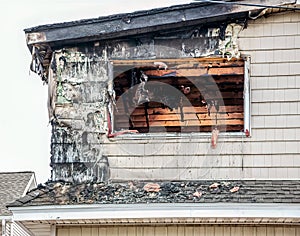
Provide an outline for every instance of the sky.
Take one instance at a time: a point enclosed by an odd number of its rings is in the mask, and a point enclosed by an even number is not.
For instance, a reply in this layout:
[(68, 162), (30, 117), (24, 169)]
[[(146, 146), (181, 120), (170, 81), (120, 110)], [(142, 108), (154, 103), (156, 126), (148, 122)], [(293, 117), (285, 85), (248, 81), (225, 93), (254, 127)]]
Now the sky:
[(193, 2), (186, 0), (153, 0), (149, 1), (133, 0), (57, 0), (11, 0), (9, 1), (1, 1), (0, 6), (0, 48), (1, 52), (0, 63), (1, 74), (0, 99), (1, 110), (0, 115), (0, 172), (17, 171), (34, 171), (38, 183), (46, 182), (50, 177), (50, 148), (51, 126), (48, 122), (47, 105), (47, 87), (33, 72), (29, 72), (29, 67), (31, 60), (31, 55), (26, 45), (24, 29), (40, 25), (84, 19), (93, 18), (118, 13), (122, 13)]

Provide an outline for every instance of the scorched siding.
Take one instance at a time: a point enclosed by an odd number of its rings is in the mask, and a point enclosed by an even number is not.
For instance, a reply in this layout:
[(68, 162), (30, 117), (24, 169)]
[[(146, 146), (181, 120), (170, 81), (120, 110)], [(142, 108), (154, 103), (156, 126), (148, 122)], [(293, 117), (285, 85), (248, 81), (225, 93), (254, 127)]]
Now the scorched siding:
[[(166, 37), (158, 36), (152, 33), (132, 39), (113, 40), (105, 42), (98, 42), (57, 50), (53, 54), (48, 82), (49, 86), (49, 113), (52, 124), (51, 157), (52, 175), (53, 180), (61, 179), (78, 182), (94, 180), (105, 181), (109, 178), (114, 179), (196, 179), (201, 177), (206, 178), (239, 178), (237, 170), (224, 177), (224, 171), (219, 169), (230, 165), (226, 163), (221, 164), (217, 158), (221, 154), (230, 156), (234, 153), (241, 155), (245, 152), (241, 138), (246, 140), (243, 132), (243, 91), (244, 61), (235, 59), (239, 54), (237, 46), (233, 43), (230, 47), (224, 47), (225, 41), (218, 36), (221, 30), (215, 24), (198, 29), (192, 28), (182, 29), (178, 32), (170, 31)], [(157, 134), (153, 133), (115, 136), (110, 129), (118, 109), (114, 109), (114, 89), (113, 82), (115, 70), (122, 80), (124, 75), (129, 76), (123, 71), (118, 71), (115, 61), (132, 61), (138, 69), (142, 60), (148, 64), (143, 67), (153, 73), (166, 71), (155, 67), (149, 70), (149, 66), (160, 65), (166, 63), (177, 73), (182, 67), (185, 72), (197, 72), (197, 76), (193, 75), (203, 85), (200, 89), (202, 97), (202, 90), (216, 93), (221, 85), (227, 97), (231, 111), (220, 111), (220, 117), (225, 117), (228, 126), (238, 124), (235, 132), (242, 137), (237, 139), (231, 138), (220, 138), (216, 149), (211, 148), (211, 133), (212, 125), (206, 127), (206, 135), (200, 137), (199, 132), (189, 133), (167, 133)], [(236, 42), (237, 32), (243, 27), (235, 23), (227, 25), (226, 38)], [(211, 116), (207, 112), (202, 114), (206, 119), (196, 118), (201, 127), (209, 119), (211, 124), (216, 124), (216, 112)], [(199, 103), (205, 101), (198, 94), (196, 98), (197, 108), (206, 109)], [(227, 95), (235, 92), (228, 87), (237, 89), (238, 98)], [(189, 125), (189, 120), (185, 120), (179, 124), (184, 128)], [(222, 76), (223, 84), (216, 86), (218, 79), (222, 80), (217, 76)], [(170, 77), (160, 77), (177, 81), (174, 75)], [(207, 54), (212, 56), (205, 59), (199, 57)], [(228, 119), (232, 113), (237, 113), (232, 115), (236, 119)], [(239, 141), (232, 146), (234, 139)], [(226, 107), (220, 103), (220, 109)], [(223, 52), (226, 58), (220, 57)], [(193, 166), (194, 162), (198, 162), (197, 166)], [(219, 117), (219, 127), (222, 121)], [(239, 107), (233, 111), (232, 107)]]
[[(150, 33), (141, 37), (92, 43), (55, 51), (52, 67), (53, 77), (49, 76), (50, 99), (53, 101), (49, 107), (50, 116), (53, 120), (52, 150), (51, 164), (53, 169), (52, 180), (64, 179), (77, 182), (93, 180), (104, 181), (110, 178), (114, 180), (153, 179), (169, 180), (174, 179), (182, 180), (191, 179), (265, 179), (300, 178), (298, 156), (300, 152), (300, 140), (299, 136), (300, 122), (300, 81), (299, 62), (296, 55), (299, 51), (299, 17), (297, 13), (285, 12), (268, 17), (249, 21), (248, 26), (243, 29), (241, 25), (231, 24), (227, 26), (226, 37), (231, 38), (232, 49), (221, 48), (224, 43), (218, 36), (219, 29), (206, 27), (204, 31), (184, 29), (178, 32), (170, 32), (165, 36), (154, 36)], [(245, 130), (224, 136), (220, 135), (215, 149), (211, 147), (212, 133), (193, 133), (157, 134), (153, 133), (113, 136), (109, 139), (110, 123), (113, 123), (117, 109), (113, 113), (114, 107), (114, 88), (112, 79), (117, 66), (114, 66), (114, 61), (129, 60), (135, 63), (155, 56), (155, 62), (163, 62), (163, 58), (176, 59), (203, 57), (207, 52), (210, 56), (223, 52), (227, 60), (231, 60), (232, 53), (251, 59), (250, 68), (245, 67), (245, 77), (249, 68), (251, 93), (251, 117), (245, 117), (251, 120), (250, 138), (245, 136)], [(120, 71), (120, 81), (129, 75)], [(192, 33), (188, 38), (181, 39), (187, 32)], [(247, 92), (247, 86), (243, 86)]]
[[(216, 153), (208, 149), (209, 138), (195, 138), (175, 140), (158, 139), (146, 140), (142, 144), (133, 143), (130, 149), (131, 141), (126, 139), (118, 142), (119, 148), (108, 148), (111, 152), (111, 168), (117, 170), (112, 172), (114, 178), (120, 179), (126, 176), (129, 179), (134, 177), (139, 178), (143, 177), (168, 179), (173, 177), (183, 179), (208, 178), (270, 178), (274, 179), (289, 178), (299, 178), (300, 174), (299, 169), (300, 138), (299, 134), (300, 124), (300, 73), (299, 69), (300, 45), (300, 20), (299, 13), (280, 13), (267, 17), (249, 21), (248, 27), (239, 33), (239, 44), (242, 55), (250, 55), (251, 61), (250, 75), (251, 79), (251, 119), (252, 127), (251, 138), (226, 138), (222, 141), (221, 147)], [(118, 152), (123, 145), (127, 146), (127, 154)], [(130, 150), (139, 150), (134, 156)], [(150, 154), (154, 149), (155, 155)]]

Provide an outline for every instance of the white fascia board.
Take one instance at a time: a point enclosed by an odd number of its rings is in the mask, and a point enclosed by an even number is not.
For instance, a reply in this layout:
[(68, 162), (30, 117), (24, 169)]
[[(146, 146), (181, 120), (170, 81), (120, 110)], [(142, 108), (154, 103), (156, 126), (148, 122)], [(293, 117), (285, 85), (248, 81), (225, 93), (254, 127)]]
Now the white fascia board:
[(11, 220), (12, 219), (12, 215), (10, 216), (0, 216), (0, 221), (3, 220)]
[(199, 204), (129, 204), (85, 205), (44, 206), (26, 207), (12, 207), (8, 208), (13, 212), (13, 220), (17, 221), (32, 220), (66, 220), (89, 219), (129, 219), (162, 218), (300, 218), (300, 204), (257, 204), (223, 203), (207, 204), (201, 203)]
[(37, 187), (36, 176), (35, 178), (35, 173), (33, 173), (28, 183), (27, 182), (27, 186), (26, 186), (22, 195), (22, 197), (24, 197), (30, 189), (30, 187), (33, 183), (34, 187)]

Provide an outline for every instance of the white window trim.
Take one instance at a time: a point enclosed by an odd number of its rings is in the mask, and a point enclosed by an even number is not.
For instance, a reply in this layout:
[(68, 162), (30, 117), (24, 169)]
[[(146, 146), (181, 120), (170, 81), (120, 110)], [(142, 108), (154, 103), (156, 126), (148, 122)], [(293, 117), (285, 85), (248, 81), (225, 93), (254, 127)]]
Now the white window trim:
[(251, 136), (251, 99), (250, 76), (250, 56), (246, 56), (245, 58), (244, 69), (245, 69), (244, 74), (244, 133), (247, 129), (249, 133), (249, 136)]
[(158, 203), (156, 204), (111, 204), (69, 205), (30, 206), (28, 207), (11, 207), (9, 208), (13, 213), (15, 220), (20, 222), (24, 221), (63, 220), (105, 219), (153, 219), (176, 218), (188, 219), (203, 218), (212, 218), (216, 219), (225, 218), (248, 218), (253, 221), (253, 218), (264, 219), (289, 218), (300, 219), (300, 208), (299, 204), (294, 204), (258, 203), (203, 203), (199, 204), (191, 203)]

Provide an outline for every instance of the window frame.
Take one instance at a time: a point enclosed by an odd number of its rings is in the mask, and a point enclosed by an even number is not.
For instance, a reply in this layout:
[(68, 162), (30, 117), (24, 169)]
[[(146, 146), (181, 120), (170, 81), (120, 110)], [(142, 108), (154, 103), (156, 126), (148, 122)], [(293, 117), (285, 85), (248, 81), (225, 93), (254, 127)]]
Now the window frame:
[[(250, 68), (251, 60), (250, 56), (247, 55), (240, 58), (244, 60), (244, 82), (243, 99), (244, 117), (243, 119), (244, 123), (244, 127), (243, 131), (233, 132), (234, 131), (228, 132), (220, 132), (218, 136), (225, 137), (251, 137), (251, 89), (250, 84), (251, 80), (250, 75)], [(183, 132), (154, 132), (152, 133), (125, 133), (121, 135), (112, 136), (111, 138), (122, 139), (142, 139), (167, 137), (172, 138), (204, 138), (211, 137), (211, 132), (191, 132), (187, 133)], [(109, 70), (109, 84), (108, 89), (109, 93), (114, 93), (113, 83), (114, 79), (114, 65), (116, 60), (110, 60), (108, 68)], [(110, 126), (108, 129), (112, 132), (119, 132), (115, 131), (114, 118), (114, 111), (113, 104), (110, 104), (108, 108), (109, 115), (110, 119)], [(145, 61), (145, 59), (136, 59), (136, 61), (141, 60)], [(165, 59), (156, 59), (162, 61)], [(190, 58), (191, 60), (194, 58)]]

